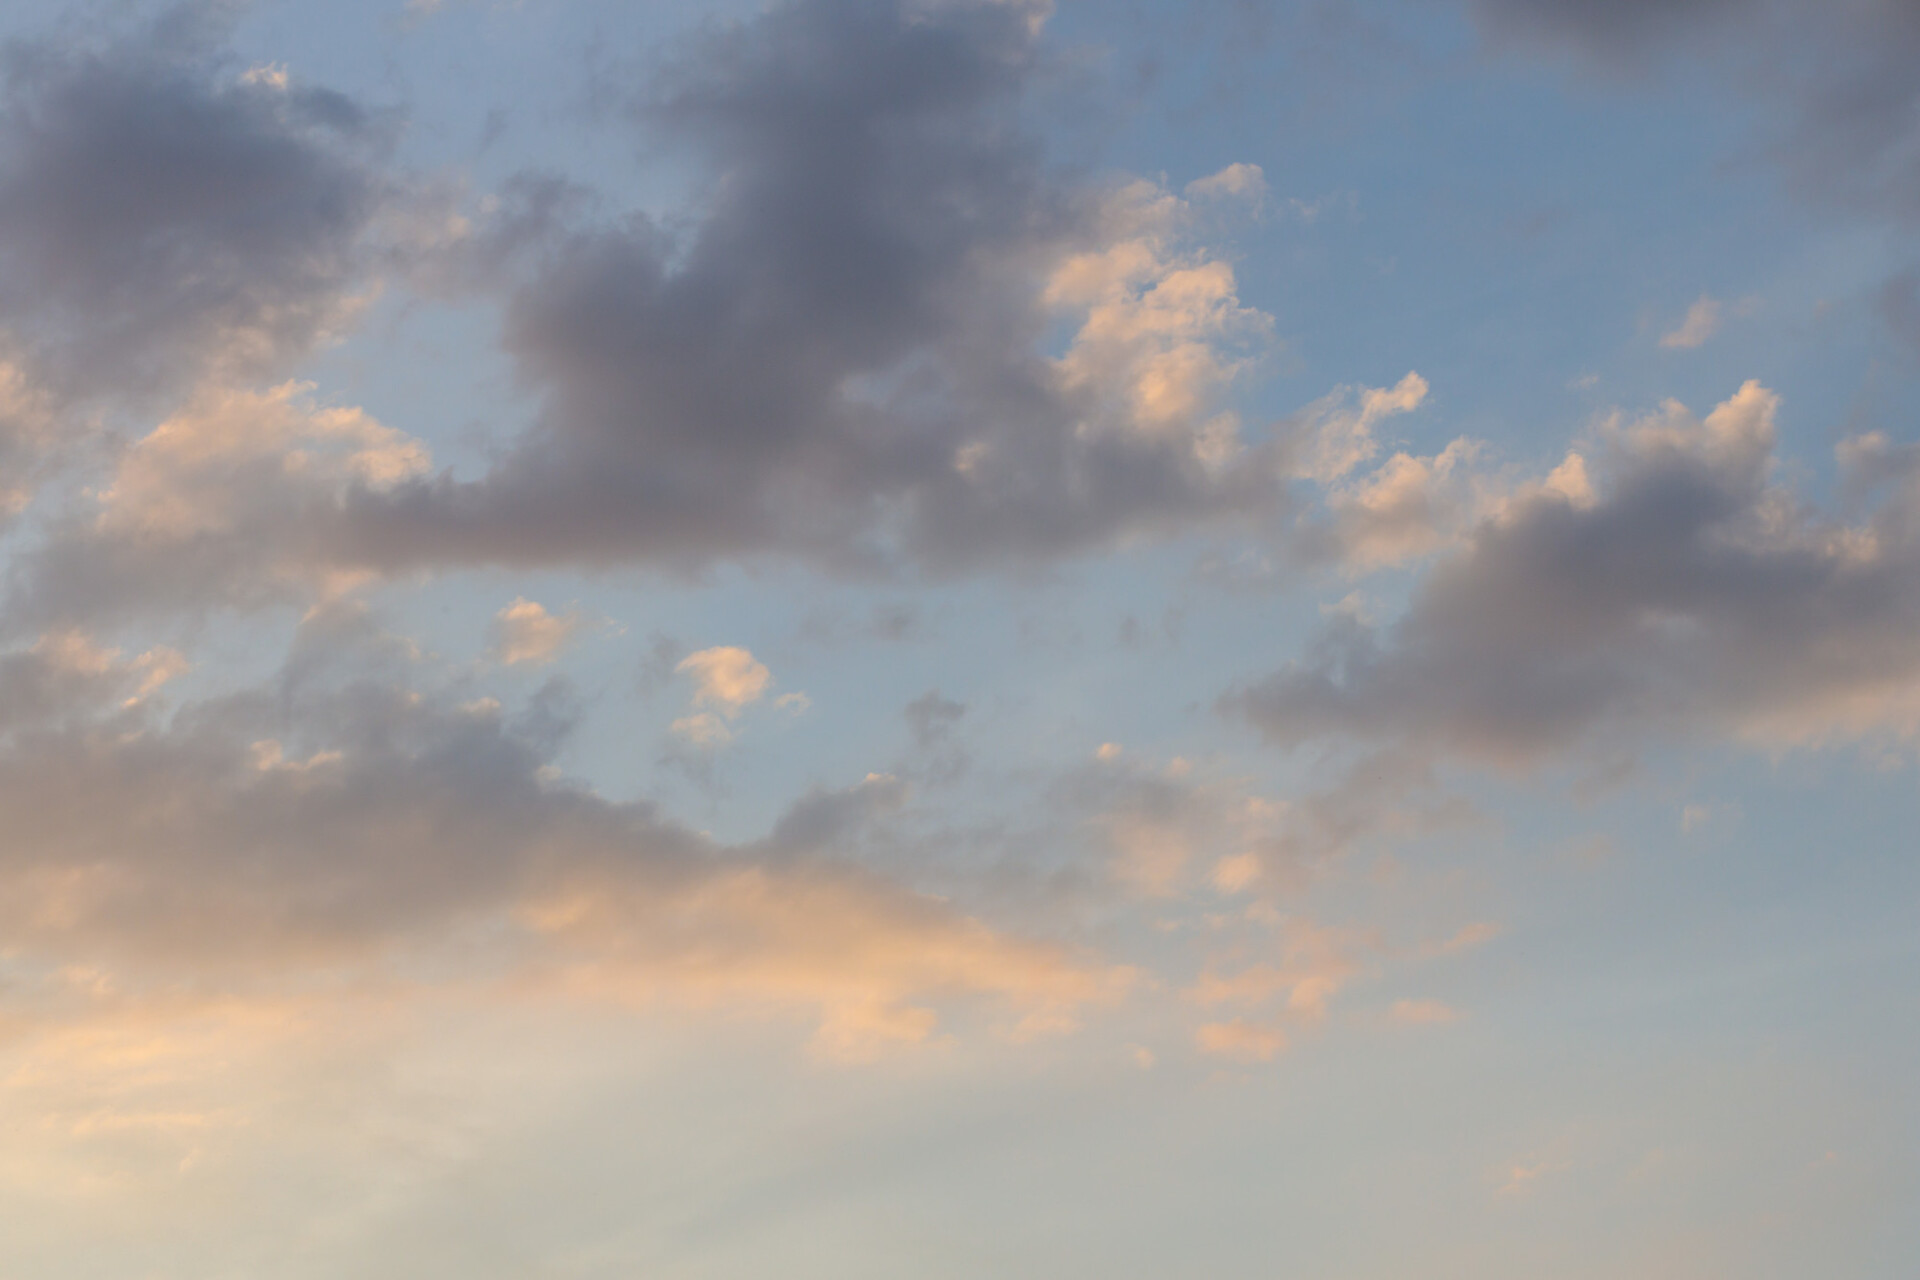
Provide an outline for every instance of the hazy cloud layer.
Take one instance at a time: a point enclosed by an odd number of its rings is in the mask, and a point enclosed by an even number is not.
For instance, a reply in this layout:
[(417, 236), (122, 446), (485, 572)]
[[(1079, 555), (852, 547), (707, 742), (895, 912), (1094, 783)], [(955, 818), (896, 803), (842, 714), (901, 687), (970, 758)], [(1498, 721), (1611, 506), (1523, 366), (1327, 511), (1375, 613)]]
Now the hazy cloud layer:
[(833, 857), (869, 808), (870, 781), (839, 801), (822, 793), (802, 802), (764, 842), (730, 850), (640, 805), (615, 805), (559, 780), (547, 763), (566, 727), (542, 701), (513, 716), (490, 699), (462, 701), (403, 682), (413, 660), (354, 613), (331, 610), (309, 620), (276, 683), (157, 714), (151, 695), (185, 664), (165, 651), (128, 659), (67, 635), (0, 657), (0, 814), (10, 835), (0, 863), (5, 931), (15, 962), (99, 965), (129, 988), (184, 980), (250, 990), (318, 972), (427, 964), (449, 947), (499, 980), (536, 978), (616, 1001), (762, 1004), (818, 1013), (820, 1051), (844, 1058), (932, 1034), (942, 1000), (985, 996), (1005, 1009), (1009, 1027), (1029, 1017), (1060, 1025), (1080, 1006), (1118, 995), (1124, 976), (1049, 945), (1019, 941)]

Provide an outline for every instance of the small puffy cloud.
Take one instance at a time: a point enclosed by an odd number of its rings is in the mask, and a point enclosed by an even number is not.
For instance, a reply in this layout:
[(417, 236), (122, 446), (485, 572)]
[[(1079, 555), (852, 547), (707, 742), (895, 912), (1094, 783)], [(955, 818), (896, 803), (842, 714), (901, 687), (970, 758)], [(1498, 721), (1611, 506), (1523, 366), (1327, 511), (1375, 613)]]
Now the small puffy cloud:
[(1722, 317), (1722, 303), (1704, 294), (1691, 305), (1679, 326), (1661, 336), (1660, 345), (1667, 349), (1692, 349), (1700, 347), (1719, 331)]
[(1195, 1045), (1202, 1053), (1248, 1063), (1270, 1062), (1287, 1048), (1288, 1039), (1284, 1029), (1236, 1018), (1230, 1021), (1207, 1023), (1200, 1026), (1195, 1033)]
[(749, 650), (736, 646), (717, 646), (692, 653), (676, 664), (675, 673), (689, 677), (694, 685), (693, 702), (695, 706), (710, 706), (729, 719), (762, 697), (773, 681), (769, 669), (754, 658)]
[(550, 614), (540, 603), (518, 596), (500, 611), (493, 620), (491, 651), (496, 660), (508, 666), (525, 663), (542, 664), (552, 662), (583, 625), (584, 617), (576, 608), (559, 615)]

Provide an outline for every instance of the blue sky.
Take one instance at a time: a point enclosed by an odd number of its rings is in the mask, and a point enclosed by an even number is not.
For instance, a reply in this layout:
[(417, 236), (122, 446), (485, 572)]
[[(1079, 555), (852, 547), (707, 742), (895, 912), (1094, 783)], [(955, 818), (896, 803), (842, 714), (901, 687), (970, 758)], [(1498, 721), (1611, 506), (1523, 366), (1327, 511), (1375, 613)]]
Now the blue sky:
[(1896, 0), (1489, 0), (1124, 3), (1024, 0), (221, 2), (16, 5), (0, 29), (0, 1273), (42, 1276), (1647, 1277), (1906, 1276), (1920, 1179), (1920, 902), (1914, 748), (1920, 720), (1920, 142), (1920, 19)]

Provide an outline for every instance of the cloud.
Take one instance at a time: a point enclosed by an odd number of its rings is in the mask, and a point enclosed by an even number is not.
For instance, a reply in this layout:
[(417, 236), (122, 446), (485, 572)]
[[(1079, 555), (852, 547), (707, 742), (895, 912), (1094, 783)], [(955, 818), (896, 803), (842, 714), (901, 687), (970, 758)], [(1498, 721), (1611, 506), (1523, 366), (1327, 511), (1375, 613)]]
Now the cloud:
[(1568, 1171), (1572, 1166), (1567, 1161), (1537, 1161), (1532, 1163), (1515, 1163), (1498, 1176), (1504, 1180), (1495, 1193), (1500, 1196), (1516, 1196), (1529, 1193), (1541, 1178), (1551, 1174)]
[(1920, 268), (1908, 268), (1885, 281), (1877, 296), (1878, 309), (1889, 328), (1916, 356), (1920, 356)]
[(1812, 203), (1872, 211), (1910, 226), (1920, 223), (1920, 126), (1916, 124), (1920, 90), (1909, 70), (1920, 55), (1920, 11), (1905, 0), (1839, 0), (1812, 6), (1788, 0), (1469, 0), (1469, 8), (1487, 38), (1498, 45), (1571, 52), (1594, 65), (1636, 76), (1666, 72), (1704, 80), (1759, 104), (1770, 136), (1765, 140), (1797, 191)]
[(31, 502), (43, 476), (44, 464), (55, 451), (61, 437), (62, 417), (46, 388), (36, 383), (18, 361), (0, 358), (0, 531), (6, 530)]
[(259, 392), (215, 382), (201, 385), (157, 427), (119, 453), (98, 493), (50, 516), (48, 536), (15, 560), (8, 614), (13, 623), (66, 620), (111, 621), (150, 613), (304, 602), (339, 590), (366, 576), (333, 552), (346, 493), (380, 493), (427, 471), (432, 460), (426, 446), (355, 408), (321, 404), (311, 383), (289, 382)]
[[(553, 179), (517, 178), (462, 233), (385, 253), (415, 285), (500, 301), (506, 351), (539, 404), (537, 418), (474, 479), (432, 469), (424, 446), (354, 410), (315, 404), (311, 387), (254, 390), (247, 376), (275, 361), (162, 361), (191, 391), (153, 435), (120, 454), (102, 488), (126, 494), (146, 467), (145, 504), (186, 510), (220, 490), (195, 529), (135, 527), (109, 513), (53, 512), (46, 538), (16, 573), (13, 611), (38, 625), (309, 602), (360, 583), (431, 568), (639, 563), (688, 569), (727, 559), (796, 558), (840, 571), (995, 572), (1208, 526), (1285, 539), (1311, 485), (1340, 481), (1342, 514), (1298, 532), (1315, 562), (1349, 553), (1368, 564), (1422, 553), (1435, 539), (1419, 522), (1445, 521), (1457, 455), (1391, 461), (1396, 474), (1368, 487), (1375, 424), (1421, 403), (1426, 383), (1413, 374), (1391, 388), (1344, 390), (1291, 420), (1249, 431), (1233, 409), (1233, 388), (1273, 345), (1271, 317), (1242, 303), (1231, 263), (1199, 239), (1193, 203), (1157, 182), (1049, 168), (1021, 106), (1039, 67), (1039, 7), (1025, 3), (796, 0), (691, 40), (626, 108), (647, 138), (687, 151), (708, 179), (685, 214), (665, 223), (599, 214), (605, 202)], [(369, 226), (405, 223), (414, 197), (368, 167), (326, 253), (293, 238), (268, 242), (336, 283), (359, 270)], [(203, 90), (263, 130), (306, 91), (274, 70)], [(257, 179), (287, 204), (306, 207), (301, 164), (334, 154), (299, 139), (258, 148), (299, 157)], [(185, 206), (177, 239), (225, 254), (218, 204)], [(250, 411), (271, 428), (196, 454), (178, 446)], [(1199, 191), (1254, 189), (1249, 165), (1203, 179)], [(317, 322), (252, 345), (288, 351), (318, 338)], [(293, 316), (294, 303), (241, 301), (221, 313)], [(337, 453), (351, 417), (367, 455), (344, 467)], [(99, 288), (75, 299), (76, 314), (119, 314)], [(198, 325), (183, 302), (155, 332), (185, 336)], [(272, 287), (274, 268), (249, 260), (230, 271)], [(1424, 499), (1407, 466), (1434, 473)], [(202, 323), (209, 334), (268, 320)], [(229, 269), (187, 263), (196, 282)]]
[(1360, 940), (1345, 931), (1291, 920), (1283, 928), (1280, 965), (1262, 960), (1231, 971), (1222, 971), (1217, 959), (1185, 994), (1187, 999), (1207, 1009), (1225, 1005), (1246, 1008), (1267, 1007), (1284, 997), (1281, 1006), (1290, 1016), (1311, 1022), (1326, 1018), (1328, 1001), (1361, 969), (1353, 954)]
[(1195, 1033), (1195, 1045), (1203, 1054), (1225, 1057), (1244, 1062), (1270, 1062), (1288, 1047), (1288, 1039), (1284, 1030), (1235, 1018), (1231, 1021), (1202, 1024)]
[(1571, 42), (1599, 56), (1618, 58), (1646, 56), (1659, 41), (1694, 33), (1712, 19), (1752, 12), (1757, 6), (1749, 0), (1471, 0), (1470, 6), (1489, 31), (1504, 39)]
[(1399, 999), (1390, 1006), (1389, 1015), (1396, 1022), (1412, 1025), (1435, 1025), (1453, 1022), (1460, 1016), (1458, 1011), (1442, 1002), (1434, 1000)]
[(269, 684), (160, 713), (150, 695), (165, 658), (124, 659), (69, 636), (0, 657), (0, 818), (10, 835), (0, 856), (0, 922), (17, 965), (95, 967), (135, 997), (185, 980), (206, 991), (296, 990), (319, 974), (376, 973), (452, 948), (464, 981), (532, 983), (625, 1003), (728, 1004), (814, 1018), (819, 1053), (844, 1059), (931, 1035), (948, 1003), (968, 1000), (1065, 1027), (1079, 1008), (1118, 997), (1125, 975), (1046, 943), (1021, 941), (838, 858), (890, 785), (869, 780), (827, 820), (818, 797), (798, 805), (767, 842), (728, 848), (673, 823), (646, 804), (618, 804), (555, 780), (547, 764), (555, 739), (539, 718), (381, 677), (396, 653), (356, 614), (334, 610), (310, 619), (286, 668)]
[(1294, 476), (1319, 488), (1318, 499), (1289, 532), (1284, 548), (1292, 561), (1307, 565), (1337, 565), (1359, 574), (1424, 558), (1450, 545), (1487, 504), (1486, 484), (1475, 468), (1483, 447), (1469, 438), (1457, 438), (1435, 455), (1419, 456), (1400, 450), (1373, 466), (1382, 448), (1375, 430), (1390, 417), (1415, 411), (1426, 401), (1430, 386), (1417, 372), (1409, 372), (1394, 387), (1337, 389), (1284, 423), (1283, 438), (1291, 439)]
[(90, 41), (15, 40), (0, 59), (0, 338), (29, 357), (38, 374), (69, 397), (154, 389), (214, 373), (232, 376), (277, 370), (339, 329), (352, 314), (373, 263), (371, 235), (389, 192), (381, 171), (388, 138), (381, 120), (346, 96), (286, 74), (232, 73), (221, 50), (226, 20), (217, 5), (175, 7), (151, 23), (107, 30)]
[(104, 648), (80, 631), (63, 631), (40, 636), (30, 647), (0, 655), (0, 735), (17, 727), (58, 722), (77, 711), (116, 705), (123, 714), (138, 709), (166, 683), (185, 673), (189, 665), (182, 654), (163, 647), (148, 650), (127, 661), (118, 650)]
[(1775, 479), (1778, 397), (1752, 381), (1702, 419), (1673, 401), (1639, 420), (1610, 419), (1598, 429), (1593, 458), (1576, 450), (1545, 479), (1521, 484), (1423, 577), (1405, 614), (1384, 630), (1347, 613), (1332, 619), (1303, 659), (1222, 697), (1221, 708), (1246, 717), (1277, 745), (1337, 739), (1395, 743), (1416, 753), (1459, 753), (1524, 768), (1562, 749), (1610, 735), (1725, 735), (1778, 747), (1920, 730), (1920, 654), (1910, 642), (1920, 618), (1920, 487), (1902, 449), (1875, 434), (1843, 443), (1839, 460), (1869, 507), (1851, 524), (1819, 513)]
[(765, 665), (757, 661), (747, 649), (735, 646), (720, 646), (697, 651), (680, 660), (675, 667), (676, 674), (688, 676), (694, 685), (693, 702), (695, 706), (712, 706), (729, 718), (761, 698), (772, 682), (771, 673)]
[(924, 750), (947, 744), (954, 728), (965, 715), (967, 708), (965, 704), (942, 697), (937, 689), (933, 689), (907, 705), (903, 712), (916, 746)]
[(645, 562), (689, 567), (722, 558), (799, 558), (841, 569), (908, 566), (941, 574), (1041, 561), (1200, 525), (1265, 520), (1286, 507), (1285, 474), (1273, 442), (1243, 439), (1230, 389), (1272, 343), (1270, 318), (1240, 301), (1231, 263), (1198, 242), (1190, 202), (1153, 181), (1091, 178), (1049, 166), (1021, 108), (1038, 71), (1041, 6), (1026, 3), (793, 0), (692, 41), (629, 106), (647, 137), (688, 154), (709, 180), (682, 219), (594, 219), (586, 202), (523, 183), (468, 243), (508, 235), (520, 249), (491, 255), (486, 287), (504, 291), (506, 350), (542, 405), (538, 421), (480, 478), (424, 477), (392, 491), (353, 494), (349, 554), (384, 572), (422, 565)]
[(492, 625), (493, 637), (491, 651), (497, 661), (507, 665), (524, 663), (543, 664), (553, 661), (583, 625), (584, 617), (576, 608), (558, 616), (549, 613), (541, 604), (518, 596), (496, 615)]
[(1116, 743), (1099, 748), (1092, 766), (1068, 772), (1053, 786), (1051, 803), (1076, 815), (1085, 836), (1118, 885), (1147, 900), (1185, 896), (1204, 885), (1215, 896), (1251, 895), (1256, 902), (1303, 889), (1324, 870), (1372, 838), (1411, 836), (1459, 825), (1473, 816), (1463, 803), (1438, 793), (1430, 763), (1406, 753), (1383, 751), (1348, 760), (1327, 776), (1307, 778), (1297, 794), (1283, 799), (1264, 794), (1239, 777), (1195, 770), (1183, 759), (1162, 764), (1124, 757)]
[(1410, 372), (1390, 388), (1339, 388), (1300, 413), (1292, 425), (1294, 434), (1303, 441), (1293, 470), (1298, 477), (1329, 485), (1347, 478), (1362, 464), (1374, 458), (1380, 449), (1373, 431), (1388, 417), (1414, 411), (1423, 403), (1429, 391), (1428, 382), (1415, 372)]
[(1258, 165), (1242, 162), (1236, 162), (1211, 175), (1189, 182), (1184, 189), (1184, 194), (1191, 199), (1217, 199), (1228, 198), (1259, 201), (1268, 190), (1263, 170)]
[(1701, 347), (1718, 332), (1721, 323), (1722, 303), (1703, 294), (1689, 308), (1681, 324), (1661, 337), (1660, 344), (1662, 348), (1687, 350)]

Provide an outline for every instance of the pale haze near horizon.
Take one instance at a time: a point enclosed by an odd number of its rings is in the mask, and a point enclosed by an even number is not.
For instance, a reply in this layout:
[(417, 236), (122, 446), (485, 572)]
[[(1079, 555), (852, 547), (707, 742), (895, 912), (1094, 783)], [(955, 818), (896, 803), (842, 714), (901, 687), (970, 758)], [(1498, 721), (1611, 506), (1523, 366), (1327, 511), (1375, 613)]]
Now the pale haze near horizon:
[(206, 3), (14, 5), (0, 33), (0, 1274), (43, 1277), (1719, 1277), (1907, 1277), (1920, 1253), (1920, 860), (1920, 78), (1920, 14), (1900, 0), (787, 1)]

